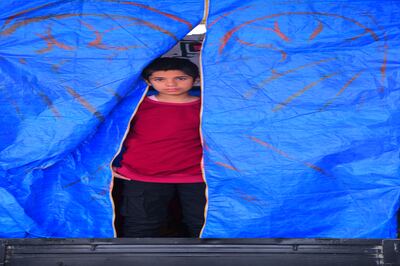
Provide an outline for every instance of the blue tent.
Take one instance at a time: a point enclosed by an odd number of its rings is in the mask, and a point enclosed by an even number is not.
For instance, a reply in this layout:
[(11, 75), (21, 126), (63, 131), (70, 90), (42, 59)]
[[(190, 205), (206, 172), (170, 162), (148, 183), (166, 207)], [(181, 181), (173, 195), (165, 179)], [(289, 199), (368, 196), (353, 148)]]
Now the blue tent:
[(207, 183), (208, 203), (202, 237), (280, 237), (391, 238), (396, 236), (396, 215), (399, 205), (400, 68), (396, 58), (400, 55), (400, 31), (397, 20), (400, 14), (400, 3), (393, 1), (362, 0), (348, 2), (324, 1), (226, 1), (116, 1), (112, 0), (52, 1), (37, 0), (25, 3), (16, 0), (1, 4), (0, 39), (0, 224), (0, 237), (114, 237), (113, 209), (110, 193), (112, 185), (111, 162), (120, 149), (130, 118), (147, 89), (138, 76), (145, 65), (168, 50), (205, 17), (207, 21), (207, 35), (202, 49), (203, 103), (201, 131), (204, 143), (204, 176)]

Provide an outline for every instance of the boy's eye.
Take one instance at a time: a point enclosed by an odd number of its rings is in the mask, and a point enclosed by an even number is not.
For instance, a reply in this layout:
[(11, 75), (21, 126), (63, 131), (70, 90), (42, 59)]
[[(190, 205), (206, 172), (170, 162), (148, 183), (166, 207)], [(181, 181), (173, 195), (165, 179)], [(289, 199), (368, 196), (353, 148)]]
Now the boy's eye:
[(152, 80), (155, 81), (159, 81), (157, 82), (164, 80), (161, 78), (156, 78)]
[(181, 80), (187, 80), (187, 77), (179, 77), (176, 79)]

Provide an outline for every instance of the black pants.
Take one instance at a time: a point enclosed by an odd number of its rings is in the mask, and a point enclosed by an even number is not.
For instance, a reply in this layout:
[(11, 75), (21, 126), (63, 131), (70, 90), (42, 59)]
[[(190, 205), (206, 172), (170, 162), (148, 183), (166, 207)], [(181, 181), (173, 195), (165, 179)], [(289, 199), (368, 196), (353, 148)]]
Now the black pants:
[(180, 204), (182, 208), (183, 222), (187, 227), (189, 232), (192, 237), (198, 237), (204, 222), (205, 192), (205, 183), (186, 183), (182, 184), (156, 183), (133, 181), (123, 181), (122, 200), (120, 212), (123, 219), (121, 237), (160, 237), (160, 228), (167, 223), (169, 205), (176, 192), (179, 198)]

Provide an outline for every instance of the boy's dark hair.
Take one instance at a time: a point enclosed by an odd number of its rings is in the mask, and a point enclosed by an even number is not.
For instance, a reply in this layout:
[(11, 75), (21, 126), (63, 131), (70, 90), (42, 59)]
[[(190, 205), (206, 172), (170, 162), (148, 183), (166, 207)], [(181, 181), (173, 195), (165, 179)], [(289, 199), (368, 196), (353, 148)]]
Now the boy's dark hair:
[(144, 68), (141, 74), (142, 78), (148, 81), (150, 76), (155, 72), (158, 71), (179, 70), (192, 77), (194, 80), (199, 77), (199, 70), (196, 64), (187, 59), (172, 57), (161, 57), (154, 60), (148, 65)]

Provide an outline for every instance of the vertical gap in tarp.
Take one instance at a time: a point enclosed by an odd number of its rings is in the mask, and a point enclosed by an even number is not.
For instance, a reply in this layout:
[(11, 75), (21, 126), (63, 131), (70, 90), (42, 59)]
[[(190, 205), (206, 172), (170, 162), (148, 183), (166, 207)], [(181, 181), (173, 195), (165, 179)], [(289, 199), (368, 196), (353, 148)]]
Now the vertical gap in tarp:
[[(121, 152), (126, 138), (129, 132), (131, 123), (136, 114), (139, 107), (146, 96), (149, 90), (149, 86), (147, 86), (140, 99), (134, 109), (124, 132), (124, 135), (120, 143), (117, 151), (110, 162), (109, 161), (109, 166), (111, 170), (112, 174), (109, 191), (109, 195), (113, 211), (112, 220), (112, 224), (114, 237), (117, 237), (117, 230), (115, 225), (116, 217), (114, 198), (113, 197), (114, 179), (117, 175), (113, 170), (113, 163), (118, 156)], [(208, 8), (209, 4), (208, 0), (204, 0), (204, 12), (202, 21), (206, 21), (208, 14)], [(201, 58), (201, 50), (200, 53), (200, 59), (199, 59), (201, 86), (200, 84), (201, 90), (201, 100), (203, 97), (202, 89), (203, 87), (202, 69)], [(204, 170), (203, 157), (201, 163), (202, 174), (204, 182), (206, 182)], [(203, 138), (201, 130), (201, 125), (199, 128), (202, 146), (204, 147), (203, 142)], [(202, 117), (203, 101), (201, 101), (200, 122)], [(206, 217), (207, 204), (204, 211), (204, 216)], [(207, 187), (205, 193), (207, 199), (207, 191)], [(149, 64), (153, 59), (149, 60)], [(116, 178), (122, 178), (120, 176)]]
[[(204, 153), (205, 145), (202, 130), (203, 111), (204, 107), (204, 79), (203, 72), (202, 55), (204, 47), (205, 42), (207, 37), (207, 32), (206, 32), (203, 39), (199, 57), (200, 75), (200, 82), (201, 99), (200, 122), (200, 128), (199, 126), (201, 142), (203, 149), (203, 154), (201, 162), (201, 167), (203, 179), (205, 183), (206, 187), (205, 190), (206, 204), (204, 210), (204, 223), (200, 233), (200, 238), (202, 237), (203, 231), (206, 225), (208, 206), (208, 187), (206, 178), (205, 174), (204, 163)], [(209, 0), (204, 0), (204, 13), (202, 21), (204, 21), (204, 22), (207, 28), (207, 23), (209, 12), (210, 3)]]

